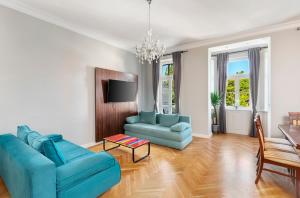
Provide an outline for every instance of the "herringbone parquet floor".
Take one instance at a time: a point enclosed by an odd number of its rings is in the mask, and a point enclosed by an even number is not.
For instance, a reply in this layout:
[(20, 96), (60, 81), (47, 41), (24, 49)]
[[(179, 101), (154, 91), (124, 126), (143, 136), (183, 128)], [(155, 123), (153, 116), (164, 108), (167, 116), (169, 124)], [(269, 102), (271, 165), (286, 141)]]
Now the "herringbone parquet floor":
[[(190, 198), (188, 197), (229, 198), (278, 197), (278, 198), (289, 197), (294, 197), (294, 187), (289, 178), (268, 173), (263, 172), (262, 179), (258, 185), (254, 185), (256, 164), (256, 155), (258, 144), (257, 139), (238, 135), (226, 134), (228, 135), (215, 135), (212, 139), (194, 138), (192, 143), (185, 150), (181, 151), (155, 145), (151, 146), (151, 156), (136, 164), (132, 163), (131, 155), (131, 151), (125, 148), (116, 149), (109, 152), (115, 156), (121, 164), (122, 172), (122, 177), (121, 182), (103, 195), (102, 198), (118, 198), (123, 197), (150, 198)], [(0, 198), (8, 197), (7, 192), (3, 184), (0, 183)], [(91, 148), (91, 150), (98, 151), (102, 150), (102, 145)], [(142, 148), (137, 154), (144, 152), (146, 148)]]

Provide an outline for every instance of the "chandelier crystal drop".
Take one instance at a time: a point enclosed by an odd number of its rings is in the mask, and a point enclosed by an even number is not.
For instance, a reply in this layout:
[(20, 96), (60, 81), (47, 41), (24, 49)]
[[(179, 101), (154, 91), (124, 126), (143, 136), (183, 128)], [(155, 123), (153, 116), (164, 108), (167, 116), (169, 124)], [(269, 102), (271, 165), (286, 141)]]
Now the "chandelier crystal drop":
[(160, 57), (162, 57), (166, 50), (166, 48), (164, 44), (161, 44), (159, 40), (157, 40), (153, 39), (152, 34), (152, 32), (150, 20), (150, 12), (151, 0), (145, 0), (148, 2), (149, 8), (149, 14), (148, 29), (147, 34), (143, 41), (141, 45), (136, 47), (136, 55), (139, 60), (142, 64), (147, 60), (150, 65), (153, 61), (157, 61)]

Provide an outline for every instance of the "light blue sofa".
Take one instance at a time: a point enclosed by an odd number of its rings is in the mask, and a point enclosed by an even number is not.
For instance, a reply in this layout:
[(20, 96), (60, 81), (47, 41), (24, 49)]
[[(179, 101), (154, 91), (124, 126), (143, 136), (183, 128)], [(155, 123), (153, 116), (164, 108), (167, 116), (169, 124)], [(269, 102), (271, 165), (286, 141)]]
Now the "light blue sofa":
[(174, 131), (170, 129), (173, 127), (166, 127), (160, 125), (160, 116), (163, 114), (156, 114), (156, 124), (142, 123), (141, 120), (140, 115), (134, 116), (127, 118), (127, 122), (124, 126), (125, 134), (136, 137), (148, 139), (152, 143), (169, 147), (177, 149), (182, 150), (190, 143), (192, 142), (192, 130), (190, 125), (191, 123), (191, 116), (186, 116), (180, 115), (178, 122), (190, 124), (182, 131)]
[(120, 181), (121, 173), (119, 164), (115, 158), (106, 152), (95, 153), (88, 150), (63, 139), (55, 143), (65, 158), (66, 163), (60, 166), (56, 167), (55, 163), (33, 148), (25, 143), (17, 137), (11, 134), (0, 135), (0, 175), (7, 187), (12, 198), (71, 198), (94, 198), (102, 194)]

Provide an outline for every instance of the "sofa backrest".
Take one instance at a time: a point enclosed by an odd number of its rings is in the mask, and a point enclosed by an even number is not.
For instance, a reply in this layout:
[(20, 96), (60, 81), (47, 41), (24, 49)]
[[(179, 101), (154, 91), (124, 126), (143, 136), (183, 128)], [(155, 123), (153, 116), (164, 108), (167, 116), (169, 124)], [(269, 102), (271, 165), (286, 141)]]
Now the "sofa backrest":
[[(191, 116), (181, 115), (179, 115), (179, 122), (185, 122), (191, 124), (192, 124), (191, 121)], [(157, 114), (156, 119), (156, 123), (159, 124), (160, 124), (159, 119), (159, 118), (161, 114)]]
[(4, 181), (9, 192), (12, 197), (33, 198), (51, 198), (56, 197), (56, 168), (54, 163), (43, 155), (37, 151), (26, 144), (14, 135), (10, 134), (6, 134), (4, 135), (0, 135), (0, 175)]

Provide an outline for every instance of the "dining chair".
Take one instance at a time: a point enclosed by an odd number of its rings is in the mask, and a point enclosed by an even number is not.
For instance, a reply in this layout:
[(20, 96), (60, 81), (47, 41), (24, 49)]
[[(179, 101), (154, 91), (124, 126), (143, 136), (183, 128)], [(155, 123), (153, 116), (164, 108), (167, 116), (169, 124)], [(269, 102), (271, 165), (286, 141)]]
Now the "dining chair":
[(289, 116), (289, 124), (295, 126), (300, 126), (300, 112), (288, 112)]
[[(259, 125), (261, 132), (263, 136), (263, 140), (265, 144), (265, 149), (268, 150), (278, 150), (286, 152), (294, 153), (294, 154), (296, 153), (295, 149), (289, 141), (281, 138), (271, 138), (274, 139), (278, 139), (278, 141), (277, 142), (267, 141), (271, 139), (264, 136), (264, 133), (261, 120), (259, 114), (256, 114), (255, 119), (256, 121)], [(290, 144), (279, 143), (280, 141), (281, 139), (282, 141), (281, 142), (287, 141)], [(259, 156), (260, 150), (258, 150), (257, 154), (257, 158)]]
[[(263, 129), (262, 128), (262, 133), (264, 138), (264, 142), (267, 142), (276, 144), (280, 144), (292, 146), (292, 144), (287, 140), (283, 138), (273, 138), (265, 137)], [(255, 116), (262, 127), (262, 124), (261, 119), (259, 114), (255, 114), (257, 115)]]
[[(259, 141), (260, 151), (257, 175), (255, 181), (255, 185), (259, 182), (263, 170), (266, 171), (295, 179), (296, 179), (296, 187), (297, 197), (300, 198), (299, 189), (300, 171), (300, 159), (298, 155), (293, 153), (285, 152), (277, 150), (266, 150), (264, 139), (263, 135), (262, 128), (258, 120), (259, 119), (255, 119), (255, 125), (257, 130), (258, 136)], [(286, 168), (295, 171), (296, 173), (294, 176), (292, 173), (292, 175), (267, 168), (263, 168), (265, 164), (269, 164)]]

